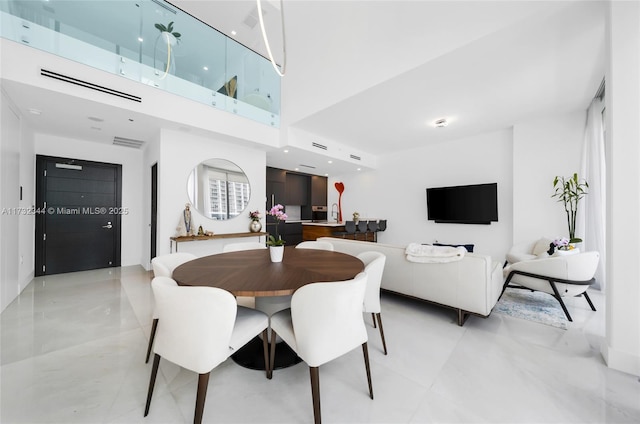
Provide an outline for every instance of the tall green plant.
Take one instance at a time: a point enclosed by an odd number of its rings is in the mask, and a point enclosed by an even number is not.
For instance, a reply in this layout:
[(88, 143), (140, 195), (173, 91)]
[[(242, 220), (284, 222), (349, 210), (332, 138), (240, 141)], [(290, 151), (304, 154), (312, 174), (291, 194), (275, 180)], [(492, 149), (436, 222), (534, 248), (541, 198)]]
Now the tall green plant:
[(176, 39), (178, 43), (180, 41), (181, 33), (177, 32), (174, 32), (173, 27), (174, 22), (172, 21), (166, 26), (157, 22), (154, 26), (162, 33), (162, 32), (166, 32), (172, 34)]
[(589, 186), (586, 180), (579, 180), (577, 172), (568, 178), (556, 176), (553, 181), (553, 187), (555, 192), (551, 197), (557, 198), (559, 202), (563, 202), (567, 217), (567, 221), (569, 232), (570, 243), (575, 243), (582, 242), (582, 239), (575, 237), (576, 221), (577, 210), (579, 201), (588, 193), (586, 190)]

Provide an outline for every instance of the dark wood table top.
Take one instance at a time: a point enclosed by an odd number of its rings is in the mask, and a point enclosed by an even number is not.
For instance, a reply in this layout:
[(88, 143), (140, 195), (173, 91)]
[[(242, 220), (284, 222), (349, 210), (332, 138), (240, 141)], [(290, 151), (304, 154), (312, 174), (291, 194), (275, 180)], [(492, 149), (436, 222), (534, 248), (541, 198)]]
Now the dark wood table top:
[(292, 246), (286, 246), (283, 261), (279, 263), (271, 263), (268, 249), (262, 249), (223, 253), (199, 258), (181, 265), (175, 269), (172, 276), (180, 285), (207, 286), (222, 288), (237, 296), (274, 296), (291, 295), (299, 288), (307, 284), (317, 282), (343, 281), (351, 279), (364, 270), (364, 262), (353, 256), (337, 252), (312, 249), (297, 249)]

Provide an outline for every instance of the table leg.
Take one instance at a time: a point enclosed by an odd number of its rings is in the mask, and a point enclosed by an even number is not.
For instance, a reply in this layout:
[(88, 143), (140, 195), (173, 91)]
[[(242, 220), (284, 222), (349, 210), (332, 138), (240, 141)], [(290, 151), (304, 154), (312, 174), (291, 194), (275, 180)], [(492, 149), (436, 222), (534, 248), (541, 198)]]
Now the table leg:
[[(263, 346), (261, 337), (257, 336), (245, 346), (232, 355), (232, 359), (238, 364), (246, 368), (258, 370), (264, 370), (265, 366), (263, 356)], [(289, 308), (291, 301), (291, 296), (255, 297), (255, 308), (264, 312), (270, 316), (279, 311)], [(299, 363), (301, 360), (291, 348), (278, 337), (276, 337), (276, 349), (274, 369), (282, 369)], [(271, 334), (269, 329), (269, 338)], [(274, 342), (271, 339), (270, 343)]]

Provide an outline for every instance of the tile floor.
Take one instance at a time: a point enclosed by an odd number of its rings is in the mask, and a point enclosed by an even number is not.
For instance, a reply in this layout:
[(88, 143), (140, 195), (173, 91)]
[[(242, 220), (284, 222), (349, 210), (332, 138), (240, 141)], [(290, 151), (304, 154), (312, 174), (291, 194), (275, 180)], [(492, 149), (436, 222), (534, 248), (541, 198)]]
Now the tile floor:
[[(470, 317), (463, 328), (455, 324), (455, 311), (390, 295), (383, 295), (383, 316), (390, 355), (383, 356), (378, 331), (369, 325), (369, 344), (375, 400), (369, 399), (360, 348), (320, 368), (323, 421), (329, 423), (640, 423), (640, 383), (637, 377), (607, 368), (598, 350), (604, 334), (604, 299), (598, 291), (590, 294), (599, 312), (592, 312), (582, 298), (568, 303), (575, 321), (567, 331), (494, 313), (488, 318)], [(1, 315), (0, 423), (192, 423), (196, 388), (196, 375), (163, 361), (149, 416), (142, 418), (151, 364), (144, 364), (153, 302), (150, 286), (151, 274), (136, 266), (36, 278)], [(267, 380), (262, 372), (244, 369), (229, 359), (211, 374), (203, 422), (230, 423), (309, 423), (313, 420), (308, 370), (304, 363), (274, 372), (273, 380)]]

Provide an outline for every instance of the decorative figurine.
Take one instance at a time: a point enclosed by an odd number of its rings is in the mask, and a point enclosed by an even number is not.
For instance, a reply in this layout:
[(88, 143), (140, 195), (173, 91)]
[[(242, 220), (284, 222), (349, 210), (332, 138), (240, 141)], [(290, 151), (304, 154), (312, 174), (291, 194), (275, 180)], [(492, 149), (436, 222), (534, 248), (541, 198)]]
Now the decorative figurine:
[(193, 225), (190, 208), (190, 206), (187, 202), (181, 218), (177, 227), (176, 228), (178, 236), (189, 236), (193, 235)]
[(199, 226), (198, 230), (198, 234), (196, 235), (201, 236), (205, 235), (204, 231), (202, 226)]

